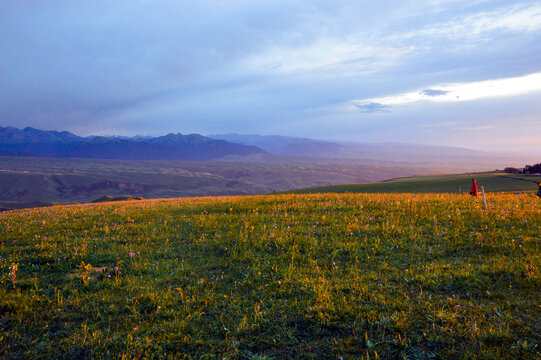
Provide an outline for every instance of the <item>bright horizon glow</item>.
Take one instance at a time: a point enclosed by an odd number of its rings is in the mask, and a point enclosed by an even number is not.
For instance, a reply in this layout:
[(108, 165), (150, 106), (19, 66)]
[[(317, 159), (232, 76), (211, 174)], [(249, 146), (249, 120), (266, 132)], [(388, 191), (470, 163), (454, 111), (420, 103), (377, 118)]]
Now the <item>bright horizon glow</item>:
[(391, 96), (353, 101), (352, 103), (357, 106), (362, 106), (373, 103), (387, 106), (400, 105), (418, 102), (456, 102), (469, 101), (486, 98), (515, 96), (541, 91), (541, 72), (519, 77), (482, 81), (467, 83), (443, 84), (431, 86), (426, 89), (420, 89), (416, 91), (399, 94)]

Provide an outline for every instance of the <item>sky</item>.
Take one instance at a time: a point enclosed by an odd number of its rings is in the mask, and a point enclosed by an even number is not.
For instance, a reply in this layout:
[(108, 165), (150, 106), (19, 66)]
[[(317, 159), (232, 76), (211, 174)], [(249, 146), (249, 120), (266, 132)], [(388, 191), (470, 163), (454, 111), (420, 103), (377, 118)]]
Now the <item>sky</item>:
[(541, 154), (541, 5), (540, 1), (433, 0), (327, 0), (174, 0), (103, 0), (83, 1), (61, 0), (1, 0), (0, 5), (0, 126), (31, 127), (49, 130), (67, 130), (79, 135), (162, 135), (172, 132), (210, 134), (228, 133), (294, 136), (360, 142), (406, 142), (466, 147), (483, 150)]

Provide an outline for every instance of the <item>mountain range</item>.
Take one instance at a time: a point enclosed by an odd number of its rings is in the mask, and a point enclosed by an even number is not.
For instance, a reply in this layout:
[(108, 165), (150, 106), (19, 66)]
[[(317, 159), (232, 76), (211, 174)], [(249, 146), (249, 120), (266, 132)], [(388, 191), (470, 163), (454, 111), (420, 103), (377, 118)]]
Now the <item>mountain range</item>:
[(0, 127), (0, 155), (9, 156), (16, 156), (62, 158), (110, 159), (133, 160), (190, 160), (205, 161), (218, 159), (227, 156), (245, 156), (264, 153), (262, 149), (255, 146), (232, 143), (224, 140), (213, 139), (197, 134), (183, 135), (179, 133), (156, 137), (141, 137), (127, 138), (92, 136), (88, 137), (81, 137), (66, 131), (61, 132), (40, 130), (28, 127), (23, 130), (11, 127)]
[(222, 135), (209, 135), (209, 137), (246, 145), (256, 146), (270, 153), (289, 156), (296, 156), (326, 158), (355, 159), (366, 159), (390, 161), (404, 161), (423, 162), (440, 161), (451, 162), (464, 161), (471, 162), (496, 157), (498, 155), (465, 148), (403, 143), (394, 142), (372, 143), (341, 142), (303, 138), (269, 135), (271, 136), (253, 135), (224, 134)]
[(285, 163), (344, 162), (361, 162), (367, 164), (400, 163), (404, 165), (441, 166), (465, 170), (486, 170), (524, 164), (525, 159), (504, 155), (457, 147), (414, 144), (390, 142), (380, 143), (367, 143), (343, 142), (273, 135), (248, 135), (230, 134), (205, 136), (197, 134), (184, 135), (179, 133), (156, 137), (144, 136), (127, 137), (123, 136), (94, 136), (82, 137), (66, 131), (48, 131), (31, 128), (19, 129), (12, 127), (0, 127), (0, 156), (15, 156), (61, 158), (110, 159), (121, 160), (163, 160), (208, 161), (218, 160)]

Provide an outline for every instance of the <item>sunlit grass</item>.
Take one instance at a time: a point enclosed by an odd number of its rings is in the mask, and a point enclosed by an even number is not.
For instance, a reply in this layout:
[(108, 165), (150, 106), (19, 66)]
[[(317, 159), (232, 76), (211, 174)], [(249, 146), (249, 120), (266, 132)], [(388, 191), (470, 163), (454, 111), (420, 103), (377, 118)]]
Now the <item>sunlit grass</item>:
[(56, 207), (0, 213), (0, 358), (215, 358), (219, 359), (356, 358), (540, 358), (541, 274), (541, 200), (531, 195), (488, 195), (489, 213), (483, 211), (481, 200), (459, 195), (433, 195), (324, 194), (155, 200)]

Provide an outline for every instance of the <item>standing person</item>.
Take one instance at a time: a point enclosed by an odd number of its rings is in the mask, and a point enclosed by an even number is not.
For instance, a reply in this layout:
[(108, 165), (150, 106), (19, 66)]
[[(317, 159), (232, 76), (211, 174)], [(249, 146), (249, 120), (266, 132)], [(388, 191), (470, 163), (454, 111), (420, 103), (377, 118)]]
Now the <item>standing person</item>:
[(536, 183), (538, 184), (538, 189), (537, 196), (541, 198), (541, 182)]
[(470, 195), (475, 196), (477, 196), (478, 189), (477, 185), (476, 180), (472, 178), (472, 187), (471, 185)]

